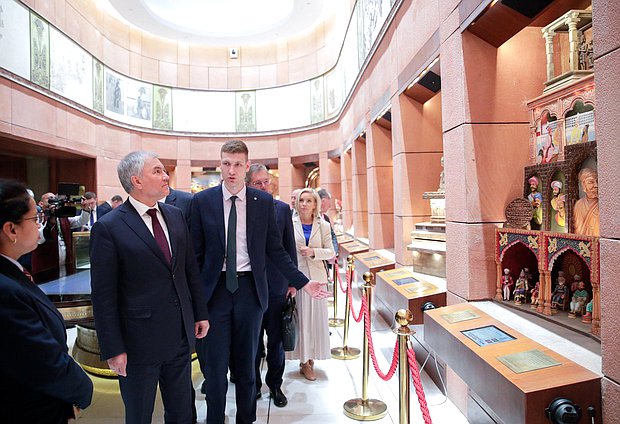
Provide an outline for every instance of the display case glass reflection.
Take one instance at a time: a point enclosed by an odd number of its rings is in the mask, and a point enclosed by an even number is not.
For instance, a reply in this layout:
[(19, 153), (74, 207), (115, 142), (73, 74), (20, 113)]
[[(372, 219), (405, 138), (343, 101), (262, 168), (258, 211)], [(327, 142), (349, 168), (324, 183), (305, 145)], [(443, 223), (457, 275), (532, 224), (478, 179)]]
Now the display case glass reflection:
[(461, 331), (461, 333), (468, 337), (480, 347), (501, 343), (517, 339), (493, 325), (483, 327)]
[(75, 232), (72, 234), (73, 240), (72, 246), (73, 250), (73, 256), (75, 260), (75, 266), (76, 272), (83, 270), (90, 269), (89, 245), (90, 241), (90, 232), (85, 231), (83, 232)]

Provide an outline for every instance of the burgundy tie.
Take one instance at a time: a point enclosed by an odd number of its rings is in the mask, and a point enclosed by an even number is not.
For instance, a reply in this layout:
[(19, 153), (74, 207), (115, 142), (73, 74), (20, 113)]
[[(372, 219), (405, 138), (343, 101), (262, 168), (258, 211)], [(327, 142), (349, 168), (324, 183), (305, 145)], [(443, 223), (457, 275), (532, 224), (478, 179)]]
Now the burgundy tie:
[(151, 217), (152, 221), (153, 232), (155, 240), (159, 246), (169, 264), (171, 263), (171, 255), (168, 243), (162, 227), (158, 218), (157, 217), (157, 209), (152, 208), (147, 211), (147, 214)]
[(36, 284), (34, 281), (33, 276), (24, 268), (23, 267), (22, 271), (25, 276), (29, 279), (31, 283)]

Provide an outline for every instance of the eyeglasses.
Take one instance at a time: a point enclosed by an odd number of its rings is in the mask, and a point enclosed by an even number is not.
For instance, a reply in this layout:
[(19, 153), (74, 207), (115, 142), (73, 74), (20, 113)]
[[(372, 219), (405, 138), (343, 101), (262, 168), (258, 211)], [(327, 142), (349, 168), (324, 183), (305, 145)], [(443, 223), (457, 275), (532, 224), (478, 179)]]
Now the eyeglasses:
[(271, 180), (267, 179), (269, 180), (255, 181), (250, 184), (255, 187), (268, 186), (271, 182)]
[(35, 222), (37, 224), (41, 224), (44, 222), (45, 218), (45, 213), (43, 212), (38, 212), (34, 217), (24, 218), (23, 217), (21, 221), (31, 220)]

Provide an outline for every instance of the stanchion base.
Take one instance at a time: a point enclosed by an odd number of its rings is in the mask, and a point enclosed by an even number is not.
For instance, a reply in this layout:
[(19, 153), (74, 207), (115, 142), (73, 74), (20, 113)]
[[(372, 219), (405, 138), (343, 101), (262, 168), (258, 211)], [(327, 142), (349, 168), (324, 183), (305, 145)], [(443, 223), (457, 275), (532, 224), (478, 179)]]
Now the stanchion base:
[(387, 405), (380, 400), (374, 399), (370, 399), (364, 400), (359, 398), (349, 400), (343, 404), (343, 411), (346, 416), (355, 420), (362, 421), (371, 421), (383, 418), (387, 412)]
[(330, 327), (340, 327), (344, 326), (344, 321), (343, 319), (335, 318), (330, 318), (328, 321)]
[(342, 347), (332, 348), (331, 353), (333, 359), (348, 360), (355, 359), (359, 357), (361, 353), (359, 349), (346, 346)]

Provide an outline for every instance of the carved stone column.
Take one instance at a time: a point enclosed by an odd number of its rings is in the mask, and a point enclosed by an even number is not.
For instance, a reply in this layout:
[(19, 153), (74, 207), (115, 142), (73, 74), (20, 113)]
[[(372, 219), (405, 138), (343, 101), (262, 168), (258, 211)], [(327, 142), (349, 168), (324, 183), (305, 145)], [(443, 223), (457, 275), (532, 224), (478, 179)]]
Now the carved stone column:
[(577, 71), (579, 68), (579, 32), (577, 29), (577, 25), (580, 20), (578, 17), (578, 13), (572, 13), (567, 16), (566, 23), (568, 27), (569, 45), (569, 61), (570, 71)]
[(543, 30), (543, 37), (545, 38), (546, 48), (546, 56), (547, 78), (547, 82), (555, 77), (554, 60), (553, 53), (554, 55), (553, 40), (555, 35), (555, 31), (547, 31)]

